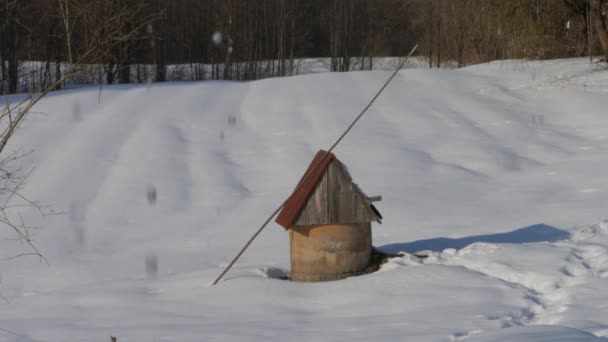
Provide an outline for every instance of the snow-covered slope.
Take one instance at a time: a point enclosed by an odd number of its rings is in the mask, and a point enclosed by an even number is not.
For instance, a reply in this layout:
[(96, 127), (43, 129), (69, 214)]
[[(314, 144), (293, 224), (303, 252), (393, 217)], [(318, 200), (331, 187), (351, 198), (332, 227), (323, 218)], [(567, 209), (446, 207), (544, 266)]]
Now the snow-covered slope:
[[(0, 341), (103, 341), (114, 335), (121, 341), (343, 340), (474, 341), (528, 341), (593, 340), (608, 335), (608, 223), (601, 221), (608, 212), (608, 71), (598, 70), (581, 59), (542, 62), (503, 61), (456, 70), (403, 70), (367, 115), (335, 151), (365, 192), (384, 196), (378, 207), (385, 217), (382, 226), (374, 226), (374, 244), (385, 251), (409, 253), (392, 261), (376, 273), (336, 282), (305, 284), (274, 279), (289, 269), (288, 235), (276, 225), (269, 226), (218, 287), (209, 285), (260, 224), (290, 192), (318, 148), (328, 148), (389, 75), (383, 71), (310, 75), (245, 83), (211, 82), (104, 88), (99, 102), (99, 88), (55, 92), (43, 101), (20, 132), (12, 147), (34, 152), (23, 159), (24, 169), (34, 168), (24, 192), (65, 214), (41, 218), (34, 212), (23, 212), (27, 224), (44, 227), (33, 232), (36, 243), (51, 263), (50, 267), (26, 257), (0, 262), (0, 292), (9, 302), (0, 302)], [(0, 259), (23, 252), (26, 248), (13, 241), (1, 240)], [(145, 263), (158, 263), (158, 274), (147, 273)], [(410, 254), (425, 250), (430, 257), (422, 261)], [(148, 201), (148, 193), (156, 193), (157, 201)]]

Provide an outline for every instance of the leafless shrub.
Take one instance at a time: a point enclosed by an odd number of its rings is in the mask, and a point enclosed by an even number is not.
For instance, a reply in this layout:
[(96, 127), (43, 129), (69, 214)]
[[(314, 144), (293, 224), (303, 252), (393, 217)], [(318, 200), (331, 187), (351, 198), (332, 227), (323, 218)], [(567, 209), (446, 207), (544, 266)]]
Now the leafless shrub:
[[(55, 81), (49, 83), (39, 92), (15, 97), (16, 101), (11, 102), (4, 92), (4, 102), (0, 110), (0, 223), (12, 231), (17, 240), (29, 247), (28, 252), (9, 257), (14, 258), (27, 255), (33, 255), (48, 263), (32, 239), (31, 232), (35, 227), (28, 226), (19, 212), (26, 209), (35, 209), (43, 216), (55, 214), (52, 210), (29, 198), (23, 193), (23, 187), (29, 175), (27, 171), (20, 168), (20, 160), (24, 155), (14, 150), (10, 143), (21, 126), (37, 104), (53, 90), (57, 89), (68, 80), (80, 77), (90, 77), (89, 65), (102, 61), (119, 61), (118, 67), (113, 68), (112, 73), (121, 72), (120, 68), (128, 64), (128, 56), (123, 59), (125, 51), (122, 49), (127, 42), (140, 38), (143, 27), (155, 19), (155, 15), (140, 16), (143, 2), (139, 1), (140, 6), (135, 6), (135, 0), (128, 2), (113, 0), (95, 0), (78, 2), (66, 0), (57, 0), (62, 25), (65, 32), (65, 44), (69, 53), (68, 66)], [(74, 49), (72, 43), (74, 27), (85, 21), (86, 33), (89, 43), (85, 49)], [(12, 0), (5, 4), (12, 11), (18, 2)], [(7, 19), (6, 24), (12, 25), (11, 21)]]

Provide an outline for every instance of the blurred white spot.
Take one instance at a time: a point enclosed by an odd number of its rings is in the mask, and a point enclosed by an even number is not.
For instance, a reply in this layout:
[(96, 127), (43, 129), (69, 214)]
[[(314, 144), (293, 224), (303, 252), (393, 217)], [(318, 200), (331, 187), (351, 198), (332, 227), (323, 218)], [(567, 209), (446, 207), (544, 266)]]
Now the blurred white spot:
[(586, 188), (588, 189), (583, 189), (579, 191), (582, 193), (593, 193), (601, 191), (599, 190), (601, 189), (593, 188)]
[(442, 253), (449, 256), (454, 256), (459, 252), (456, 249), (452, 248), (448, 248), (444, 250), (443, 251)]
[(223, 37), (221, 33), (222, 32), (217, 31), (213, 33), (212, 38), (213, 43), (217, 46), (221, 45), (223, 41)]

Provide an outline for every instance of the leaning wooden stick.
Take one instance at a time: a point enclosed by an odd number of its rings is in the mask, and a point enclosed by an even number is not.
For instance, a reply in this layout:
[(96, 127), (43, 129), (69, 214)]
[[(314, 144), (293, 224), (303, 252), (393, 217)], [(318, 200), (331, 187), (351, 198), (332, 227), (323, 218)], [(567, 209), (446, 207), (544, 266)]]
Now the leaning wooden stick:
[[(310, 170), (314, 170), (324, 162), (324, 161), (356, 124), (360, 119), (364, 115), (392, 81), (408, 60), (417, 49), (418, 45), (416, 44), (403, 61), (401, 61), (396, 69), (368, 104), (357, 116), (354, 120), (344, 132), (337, 140), (327, 151), (327, 152)], [(213, 286), (217, 284), (238, 260), (251, 244), (270, 222), (280, 211), (289, 200), (300, 188), (304, 184), (305, 184), (314, 172), (310, 172), (307, 178), (304, 179), (299, 183), (291, 194), (266, 220), (245, 245), (236, 256), (213, 283)]]

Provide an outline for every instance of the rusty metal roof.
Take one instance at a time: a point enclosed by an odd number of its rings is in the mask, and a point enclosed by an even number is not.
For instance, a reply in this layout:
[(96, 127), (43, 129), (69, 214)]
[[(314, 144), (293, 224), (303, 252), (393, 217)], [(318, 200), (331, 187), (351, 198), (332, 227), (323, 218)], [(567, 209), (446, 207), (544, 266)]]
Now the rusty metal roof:
[[(334, 154), (321, 149), (316, 155), (306, 171), (298, 183), (294, 192), (286, 202), (282, 210), (278, 215), (275, 221), (287, 230), (291, 228), (292, 224), (296, 221), (300, 213), (306, 205), (317, 185), (322, 179), (330, 164), (335, 160), (345, 169), (344, 165), (338, 160)], [(368, 204), (378, 223), (383, 218), (375, 207), (370, 202)], [(368, 199), (359, 188), (353, 183), (356, 191), (364, 199)]]
[(331, 162), (336, 159), (335, 155), (321, 149), (316, 155), (296, 187), (297, 190), (292, 194), (285, 204), (275, 221), (287, 230), (291, 227), (291, 225), (307, 202), (310, 196), (313, 192), (318, 182), (320, 181)]

